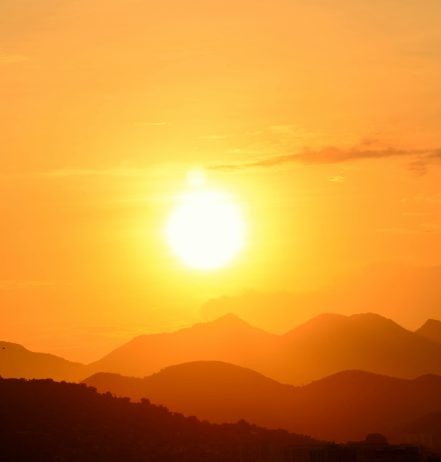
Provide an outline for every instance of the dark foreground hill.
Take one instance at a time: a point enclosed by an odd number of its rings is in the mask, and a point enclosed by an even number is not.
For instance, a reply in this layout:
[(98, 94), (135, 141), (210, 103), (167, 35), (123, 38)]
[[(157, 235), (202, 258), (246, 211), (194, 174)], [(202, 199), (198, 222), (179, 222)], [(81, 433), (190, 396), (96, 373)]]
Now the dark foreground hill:
[(145, 396), (155, 403), (162, 404), (173, 410), (214, 422), (233, 422), (242, 419), (270, 428), (283, 428), (298, 433), (305, 433), (321, 439), (341, 441), (359, 440), (369, 433), (379, 432), (389, 434), (400, 425), (433, 412), (441, 411), (441, 377), (428, 375), (412, 380), (400, 379), (359, 371), (348, 371), (339, 373), (301, 387), (284, 385), (251, 370), (220, 362), (196, 362), (170, 367), (143, 379), (131, 378), (110, 374), (96, 374), (85, 381), (103, 392), (109, 391), (119, 396), (127, 396), (137, 401)]
[(441, 412), (436, 413), (432, 413), (419, 418), (405, 424), (397, 429), (394, 436), (401, 439), (405, 438), (406, 442), (422, 446), (429, 447), (436, 452), (441, 453)]
[(0, 376), (6, 378), (50, 378), (57, 380), (78, 381), (83, 379), (86, 374), (86, 366), (79, 363), (69, 361), (65, 359), (51, 354), (43, 353), (33, 352), (18, 344), (7, 342), (0, 342)]
[(83, 384), (59, 383), (47, 380), (0, 379), (0, 458), (2, 462), (22, 461), (43, 462), (114, 462), (150, 461), (155, 462), (195, 462), (284, 461), (291, 448), (301, 445), (311, 446), (318, 443), (308, 437), (292, 434), (282, 430), (274, 431), (250, 425), (243, 421), (236, 424), (215, 425), (168, 411), (165, 407), (156, 406), (145, 400), (140, 403), (132, 403), (127, 399), (113, 397), (109, 394), (98, 394), (96, 390)]

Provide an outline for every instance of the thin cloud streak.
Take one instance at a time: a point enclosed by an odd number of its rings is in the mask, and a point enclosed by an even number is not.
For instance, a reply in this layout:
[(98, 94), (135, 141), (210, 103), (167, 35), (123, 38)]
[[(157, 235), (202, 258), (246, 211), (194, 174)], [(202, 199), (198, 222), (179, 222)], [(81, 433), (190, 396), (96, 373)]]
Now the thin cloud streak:
[(155, 121), (153, 122), (135, 122), (134, 126), (145, 127), (160, 127), (167, 126), (168, 124), (167, 122), (161, 121)]
[(51, 281), (29, 280), (19, 281), (21, 280), (0, 280), (0, 291), (9, 290), (15, 290), (37, 288), (43, 288), (52, 287), (56, 284)]
[(114, 177), (130, 177), (141, 176), (147, 173), (144, 169), (128, 168), (111, 168), (109, 169), (59, 169), (51, 170), (44, 172), (36, 173), (41, 176), (56, 178), (79, 177), (107, 176)]
[(268, 157), (252, 161), (224, 164), (212, 165), (207, 168), (212, 170), (225, 171), (238, 171), (255, 168), (269, 168), (291, 163), (298, 163), (311, 165), (332, 164), (342, 163), (366, 159), (381, 159), (395, 157), (411, 157), (416, 156), (419, 158), (410, 165), (410, 169), (421, 174), (426, 172), (427, 164), (441, 160), (441, 148), (431, 149), (400, 149), (392, 147), (375, 147), (370, 143), (365, 143), (351, 148), (328, 147), (320, 149), (306, 149), (297, 153), (291, 154)]
[(22, 54), (0, 54), (0, 65), (5, 64), (3, 65), (11, 64), (15, 64), (30, 61), (30, 56)]

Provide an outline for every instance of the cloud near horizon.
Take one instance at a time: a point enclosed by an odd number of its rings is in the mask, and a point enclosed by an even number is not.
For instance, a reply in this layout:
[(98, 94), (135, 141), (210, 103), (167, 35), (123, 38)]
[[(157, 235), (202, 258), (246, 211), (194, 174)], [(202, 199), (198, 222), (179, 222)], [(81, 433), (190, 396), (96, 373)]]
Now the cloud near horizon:
[(37, 280), (0, 280), (0, 291), (7, 290), (27, 289), (32, 288), (46, 288), (55, 286), (55, 282), (51, 281)]
[(46, 178), (57, 178), (80, 177), (134, 177), (146, 175), (146, 169), (133, 168), (74, 168), (58, 169), (43, 171), (38, 171), (33, 173), (34, 175)]
[(356, 146), (348, 148), (341, 148), (331, 146), (319, 149), (311, 149), (307, 148), (296, 153), (269, 157), (243, 162), (212, 165), (208, 167), (211, 170), (224, 171), (238, 171), (256, 168), (269, 168), (291, 163), (300, 163), (310, 165), (335, 164), (366, 159), (381, 159), (395, 157), (413, 157), (417, 158), (409, 165), (410, 170), (419, 174), (424, 174), (429, 163), (441, 160), (441, 148), (423, 149), (404, 149), (387, 146), (382, 146), (375, 142), (371, 141), (367, 141)]
[(14, 64), (26, 62), (31, 60), (30, 56), (24, 54), (10, 53), (0, 53), (0, 65)]

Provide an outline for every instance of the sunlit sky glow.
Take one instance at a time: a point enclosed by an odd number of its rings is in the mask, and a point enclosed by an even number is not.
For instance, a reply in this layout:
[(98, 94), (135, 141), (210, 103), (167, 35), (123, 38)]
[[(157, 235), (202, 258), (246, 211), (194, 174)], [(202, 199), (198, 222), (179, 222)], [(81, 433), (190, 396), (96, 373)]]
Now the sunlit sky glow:
[[(90, 360), (139, 333), (174, 329), (201, 319), (201, 307), (208, 299), (256, 290), (266, 293), (306, 293), (294, 308), (269, 317), (262, 306), (248, 313), (248, 321), (276, 330), (312, 317), (325, 289), (335, 289), (332, 311), (358, 312), (366, 298), (340, 287), (373, 287), (370, 278), (380, 277), (380, 295), (397, 279), (411, 282), (402, 286), (406, 294), (389, 295), (381, 311), (408, 326), (415, 326), (429, 316), (440, 317), (435, 290), (425, 288), (424, 304), (416, 295), (429, 278), (422, 268), (441, 265), (441, 167), (440, 163), (441, 77), (441, 2), (437, 0), (330, 1), (176, 0), (149, 2), (134, 0), (27, 1), (3, 0), (0, 5), (0, 214), (0, 338), (80, 360)], [(215, 252), (202, 262), (198, 249), (187, 256), (187, 214), (194, 214), (201, 232), (197, 243), (222, 229), (229, 239), (201, 242)], [(213, 191), (223, 196), (218, 212), (208, 204), (212, 195), (200, 191)], [(197, 271), (191, 266), (217, 266), (215, 271)]]

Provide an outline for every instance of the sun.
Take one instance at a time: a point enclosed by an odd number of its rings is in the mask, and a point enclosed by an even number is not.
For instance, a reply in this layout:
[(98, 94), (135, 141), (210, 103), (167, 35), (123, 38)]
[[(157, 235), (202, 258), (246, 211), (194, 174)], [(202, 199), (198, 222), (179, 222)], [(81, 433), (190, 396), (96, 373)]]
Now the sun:
[(181, 196), (178, 204), (169, 217), (165, 232), (168, 243), (172, 251), (188, 267), (200, 270), (209, 270), (224, 267), (236, 257), (244, 245), (246, 229), (241, 209), (231, 196), (223, 192), (206, 190), (199, 181), (196, 189)]

